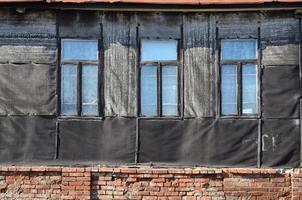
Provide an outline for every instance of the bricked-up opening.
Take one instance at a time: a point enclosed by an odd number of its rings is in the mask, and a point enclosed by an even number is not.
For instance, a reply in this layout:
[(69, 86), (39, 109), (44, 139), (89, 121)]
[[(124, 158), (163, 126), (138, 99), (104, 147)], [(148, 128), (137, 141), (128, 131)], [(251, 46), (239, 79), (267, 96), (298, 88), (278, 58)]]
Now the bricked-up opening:
[(257, 199), (298, 199), (302, 197), (301, 189), (302, 173), (301, 169), (293, 170), (292, 169), (281, 171), (271, 169), (223, 168), (218, 169), (212, 168), (163, 168), (141, 167), (88, 167), (84, 168), (60, 167), (43, 167), (39, 166), (25, 167), (20, 167), (1, 167), (0, 172), (0, 199), (7, 199), (82, 199), (161, 199), (178, 200), (185, 199), (194, 200), (201, 199), (210, 199), (214, 198), (223, 199), (229, 198), (234, 199), (240, 198)]

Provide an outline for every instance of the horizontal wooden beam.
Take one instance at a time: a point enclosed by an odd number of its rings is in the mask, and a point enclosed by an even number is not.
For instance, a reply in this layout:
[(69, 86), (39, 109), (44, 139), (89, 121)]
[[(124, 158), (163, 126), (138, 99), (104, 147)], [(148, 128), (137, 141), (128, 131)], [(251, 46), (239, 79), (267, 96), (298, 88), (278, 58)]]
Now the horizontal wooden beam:
[(59, 2), (47, 3), (42, 0), (29, 0), (32, 2), (25, 2), (26, 0), (14, 0), (11, 2), (5, 0), (0, 4), (0, 8), (18, 8), (20, 7), (25, 8), (48, 9), (73, 10), (94, 10), (107, 11), (140, 12), (223, 12), (246, 11), (267, 11), (294, 10), (302, 10), (302, 2), (286, 3), (273, 3), (251, 4), (233, 4), (228, 6), (224, 5), (181, 5), (173, 4), (169, 5), (157, 4), (153, 4), (113, 3), (112, 4), (108, 3), (57, 3)]

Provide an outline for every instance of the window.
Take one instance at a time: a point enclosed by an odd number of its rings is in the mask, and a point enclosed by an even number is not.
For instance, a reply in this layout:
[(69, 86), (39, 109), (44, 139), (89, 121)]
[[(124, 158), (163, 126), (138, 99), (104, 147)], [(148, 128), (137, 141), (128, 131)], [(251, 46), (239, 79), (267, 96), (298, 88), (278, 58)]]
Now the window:
[(256, 115), (258, 112), (257, 90), (258, 86), (257, 69), (257, 40), (251, 39), (235, 39), (231, 40), (221, 40), (221, 59), (220, 63), (221, 81), (221, 115), (234, 115), (238, 116), (245, 115)]
[(98, 40), (82, 40), (66, 39), (62, 39), (61, 44), (61, 113), (62, 115), (75, 116), (98, 116)]
[(175, 116), (179, 115), (178, 102), (178, 61), (177, 46), (178, 44), (176, 40), (141, 40), (141, 49), (140, 88), (140, 112), (141, 116)]

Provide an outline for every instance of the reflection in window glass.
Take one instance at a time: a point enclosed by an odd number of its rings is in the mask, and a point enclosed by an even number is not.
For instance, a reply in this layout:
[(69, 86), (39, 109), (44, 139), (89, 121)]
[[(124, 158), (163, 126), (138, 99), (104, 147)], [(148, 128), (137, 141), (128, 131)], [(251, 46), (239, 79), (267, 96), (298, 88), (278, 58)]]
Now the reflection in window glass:
[(162, 114), (165, 116), (174, 116), (178, 114), (178, 110), (177, 83), (177, 67), (175, 66), (166, 66), (162, 68)]
[(236, 40), (235, 39), (231, 40), (222, 40), (221, 45), (221, 59), (224, 60), (229, 60), (256, 59), (257, 57), (257, 40), (251, 39), (240, 39)]
[(236, 90), (237, 84), (237, 72), (236, 65), (222, 65), (221, 70), (221, 109), (222, 115), (238, 114), (237, 113), (237, 94)]
[(242, 70), (242, 110), (243, 114), (253, 114), (257, 113), (257, 70), (256, 65), (249, 64), (247, 65), (243, 65)]
[(146, 116), (156, 116), (157, 114), (157, 67), (155, 66), (142, 66), (141, 69), (141, 115)]
[(62, 71), (61, 90), (61, 111), (63, 115), (76, 115), (77, 113), (77, 66), (75, 65), (62, 65)]
[(141, 45), (141, 61), (155, 61), (157, 60), (162, 61), (173, 60), (177, 60), (177, 41), (175, 40), (142, 40)]
[(84, 65), (82, 68), (82, 115), (97, 115), (98, 113), (98, 97), (97, 99), (98, 91), (97, 92), (98, 87), (97, 75), (98, 73), (97, 66), (95, 65)]
[(65, 39), (63, 40), (62, 41), (62, 60), (97, 60), (98, 58), (98, 41), (96, 40), (79, 40), (69, 39)]

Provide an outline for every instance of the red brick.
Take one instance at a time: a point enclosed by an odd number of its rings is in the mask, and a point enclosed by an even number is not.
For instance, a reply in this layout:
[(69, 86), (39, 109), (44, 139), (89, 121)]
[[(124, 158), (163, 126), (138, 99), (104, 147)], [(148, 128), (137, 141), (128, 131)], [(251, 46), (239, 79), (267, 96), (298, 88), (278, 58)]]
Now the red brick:
[(125, 196), (119, 195), (121, 196), (117, 195), (113, 195), (115, 196), (113, 198), (117, 200), (126, 200), (129, 199)]
[(180, 169), (170, 168), (172, 169), (168, 169), (168, 173), (177, 174), (184, 174), (184, 169)]
[(50, 189), (50, 185), (36, 185), (36, 187), (34, 188), (39, 189)]
[(22, 192), (19, 197), (31, 199), (37, 198), (46, 199), (55, 195), (60, 199), (89, 199), (92, 191), (99, 199), (144, 199), (171, 200), (179, 200), (181, 196), (185, 200), (196, 199), (200, 198), (205, 199), (230, 197), (243, 198), (247, 196), (252, 200), (265, 199), (278, 199), (283, 196), (285, 200), (290, 199), (302, 199), (302, 170), (288, 170), (281, 174), (276, 169), (236, 169), (194, 168), (179, 168), (125, 167), (111, 168), (113, 167), (103, 167), (99, 168), (95, 167), (46, 167), (42, 166), (24, 167), (1, 167), (0, 172), (4, 182), (0, 184), (0, 188), (10, 191), (17, 186), (16, 184), (20, 184)]
[(156, 178), (151, 180), (153, 181), (152, 182), (156, 183), (160, 183), (163, 182), (161, 183), (165, 182), (165, 179), (164, 178)]
[(137, 180), (137, 178), (128, 178), (127, 177), (126, 182), (136, 182)]
[(68, 167), (63, 167), (62, 170), (62, 172), (76, 172), (76, 168)]
[(152, 169), (152, 173), (155, 174), (167, 174), (168, 172), (168, 170), (166, 169)]
[(76, 190), (90, 190), (90, 186), (76, 186)]
[(62, 170), (62, 168), (60, 167), (48, 167), (47, 166), (46, 171), (57, 172), (61, 172)]
[(110, 177), (108, 176), (106, 177), (99, 177), (99, 180), (102, 181), (102, 180), (105, 181), (111, 181), (112, 179), (111, 175)]
[(68, 186), (62, 185), (61, 188), (63, 190), (75, 190), (75, 186)]
[(83, 182), (69, 182), (68, 185), (73, 186), (79, 186), (83, 185)]
[(135, 168), (120, 168), (121, 173), (129, 173), (127, 174), (133, 173), (137, 173), (137, 169)]
[(45, 172), (46, 171), (46, 167), (33, 167), (32, 166), (31, 171), (36, 172)]
[(285, 178), (273, 178), (272, 177), (271, 182), (276, 183), (281, 183), (285, 182)]
[(168, 200), (181, 200), (183, 198), (179, 197), (175, 196), (176, 197), (168, 197)]
[(138, 174), (151, 174), (152, 173), (152, 169), (151, 168), (145, 169), (147, 168), (139, 168), (137, 169), (136, 169)]
[(98, 171), (99, 172), (101, 172), (110, 173), (114, 171), (114, 168), (101, 167), (103, 168), (99, 168)]
[(73, 173), (69, 173), (69, 176), (74, 177), (80, 177), (84, 176), (84, 173), (79, 173), (75, 172)]

